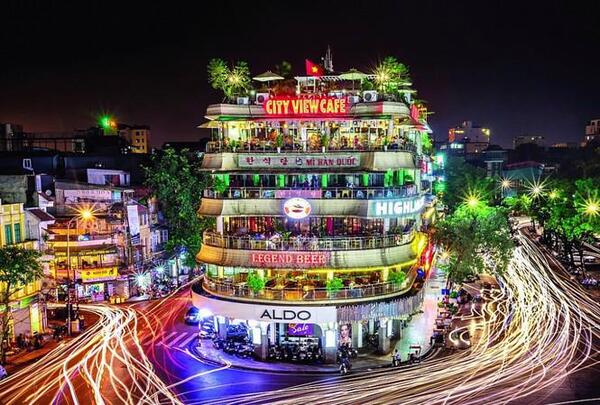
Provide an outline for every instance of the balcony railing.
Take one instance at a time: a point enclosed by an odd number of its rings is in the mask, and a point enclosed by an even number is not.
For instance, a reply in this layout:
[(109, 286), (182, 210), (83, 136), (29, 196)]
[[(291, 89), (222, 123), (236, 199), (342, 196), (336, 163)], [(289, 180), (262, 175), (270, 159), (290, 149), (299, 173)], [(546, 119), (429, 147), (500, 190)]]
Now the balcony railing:
[[(278, 149), (274, 144), (267, 142), (260, 142), (256, 144), (244, 143), (238, 146), (225, 145), (221, 142), (212, 141), (207, 143), (206, 149), (206, 153), (220, 153), (224, 152), (241, 153), (278, 153)], [(412, 143), (408, 141), (392, 143), (386, 146), (384, 145), (366, 145), (354, 147), (336, 147), (330, 146), (325, 149), (325, 153), (340, 152), (346, 153), (351, 152), (364, 152), (383, 151), (394, 152), (398, 151), (405, 152), (416, 152), (416, 146)], [(279, 147), (280, 153), (323, 153), (323, 147), (313, 148), (307, 147), (305, 148), (301, 145), (296, 144)]]
[(222, 192), (217, 191), (213, 188), (204, 189), (203, 196), (207, 198), (224, 199), (283, 199), (293, 197), (299, 197), (317, 199), (363, 199), (386, 198), (400, 198), (409, 197), (417, 195), (417, 188), (413, 185), (408, 186), (396, 187), (355, 187), (351, 188), (347, 187), (311, 188), (287, 188), (265, 187), (232, 187)]
[(414, 236), (414, 230), (409, 232), (400, 234), (393, 234), (378, 236), (352, 237), (327, 237), (323, 238), (298, 236), (285, 239), (277, 236), (272, 236), (269, 238), (259, 239), (248, 236), (230, 236), (208, 231), (204, 235), (204, 243), (209, 246), (230, 249), (253, 250), (288, 251), (319, 251), (323, 250), (327, 251), (348, 250), (379, 249), (404, 245), (411, 242)]
[(403, 283), (395, 283), (389, 282), (356, 286), (352, 288), (348, 287), (343, 288), (336, 291), (329, 291), (325, 288), (315, 288), (308, 286), (301, 288), (272, 288), (266, 287), (258, 292), (254, 292), (244, 283), (233, 284), (232, 282), (213, 280), (205, 277), (202, 286), (206, 291), (218, 296), (247, 298), (283, 301), (317, 301), (359, 299), (382, 296), (397, 293), (407, 292), (412, 284), (414, 278), (409, 278)]

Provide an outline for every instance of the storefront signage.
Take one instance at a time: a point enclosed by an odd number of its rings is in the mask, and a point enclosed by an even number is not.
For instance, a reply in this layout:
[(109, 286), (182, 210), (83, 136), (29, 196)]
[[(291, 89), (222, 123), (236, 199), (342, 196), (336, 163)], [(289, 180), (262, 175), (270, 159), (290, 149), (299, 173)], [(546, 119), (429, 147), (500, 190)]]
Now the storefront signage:
[(309, 189), (305, 190), (301, 189), (291, 189), (289, 190), (275, 190), (274, 196), (278, 199), (284, 199), (296, 197), (306, 198), (313, 199), (317, 199), (321, 198), (321, 190), (316, 189)]
[(111, 201), (112, 197), (111, 190), (109, 189), (76, 189), (72, 190), (64, 190), (63, 193), (66, 204), (75, 204), (84, 201), (100, 201), (107, 202)]
[(272, 97), (265, 103), (264, 108), (267, 115), (274, 116), (290, 116), (294, 115), (311, 116), (317, 116), (344, 115), (348, 114), (348, 101), (346, 97), (341, 98), (324, 96), (325, 97)]
[(302, 310), (279, 310), (274, 308), (272, 309), (265, 309), (261, 315), (261, 320), (282, 320), (287, 321), (299, 319), (305, 321), (310, 320), (312, 314), (308, 311)]
[(384, 200), (373, 200), (369, 201), (368, 212), (368, 217), (399, 217), (414, 214), (420, 212), (424, 205), (424, 197), (419, 197)]
[(327, 266), (329, 259), (329, 252), (252, 252), (250, 258), (250, 266), (267, 267), (286, 267), (295, 268), (300, 267), (304, 268), (319, 267)]
[(106, 268), (85, 270), (80, 270), (79, 273), (81, 279), (85, 282), (96, 281), (109, 280), (116, 279), (118, 274), (117, 267)]
[(310, 336), (314, 335), (314, 325), (309, 323), (289, 323), (288, 326), (288, 330), (287, 334), (290, 336)]
[(244, 303), (211, 298), (210, 297), (192, 292), (192, 301), (194, 306), (206, 312), (235, 319), (260, 321), (267, 322), (274, 322), (304, 324), (308, 323), (313, 324), (323, 324), (337, 321), (337, 308), (333, 305), (328, 306), (282, 305), (264, 305), (257, 303)]
[(284, 213), (290, 218), (295, 219), (301, 219), (305, 218), (310, 215), (312, 209), (310, 204), (307, 200), (298, 197), (294, 197), (289, 199), (284, 202), (283, 209)]
[(238, 166), (241, 168), (351, 168), (360, 166), (360, 154), (310, 154), (298, 156), (287, 156), (279, 154), (239, 154), (238, 159)]

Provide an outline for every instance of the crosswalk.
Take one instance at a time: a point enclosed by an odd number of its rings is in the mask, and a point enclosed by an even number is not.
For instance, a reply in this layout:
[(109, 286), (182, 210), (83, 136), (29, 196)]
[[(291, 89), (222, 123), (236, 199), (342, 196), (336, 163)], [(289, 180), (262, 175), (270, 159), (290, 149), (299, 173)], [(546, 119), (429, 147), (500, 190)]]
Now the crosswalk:
[(177, 331), (169, 334), (162, 340), (162, 344), (171, 348), (176, 348), (185, 349), (193, 340), (197, 338), (198, 334), (197, 332), (177, 332)]
[[(167, 347), (172, 348), (176, 348), (183, 349), (187, 348), (192, 341), (198, 337), (198, 332), (188, 332), (174, 331), (165, 335), (162, 339), (158, 338), (154, 340), (154, 344), (160, 344)], [(141, 344), (147, 344), (151, 342), (151, 336), (148, 336), (141, 340)]]

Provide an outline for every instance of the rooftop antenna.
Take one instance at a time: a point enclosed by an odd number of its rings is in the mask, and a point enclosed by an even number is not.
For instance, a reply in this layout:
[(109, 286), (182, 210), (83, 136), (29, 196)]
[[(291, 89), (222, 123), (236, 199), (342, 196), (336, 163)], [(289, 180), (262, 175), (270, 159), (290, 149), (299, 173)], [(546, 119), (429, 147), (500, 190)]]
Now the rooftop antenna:
[(324, 58), (322, 58), (324, 69), (329, 73), (333, 73), (332, 53), (331, 52), (330, 46), (328, 45), (326, 53)]

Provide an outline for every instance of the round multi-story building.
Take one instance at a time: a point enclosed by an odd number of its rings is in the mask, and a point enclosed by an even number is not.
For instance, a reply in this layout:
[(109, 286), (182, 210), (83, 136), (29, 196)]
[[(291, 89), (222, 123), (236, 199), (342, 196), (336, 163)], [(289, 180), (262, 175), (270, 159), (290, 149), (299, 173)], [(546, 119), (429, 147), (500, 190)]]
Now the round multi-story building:
[[(202, 198), (199, 215), (215, 217), (215, 228), (205, 232), (202, 247), (196, 259), (207, 267), (202, 283), (193, 290), (194, 305), (213, 316), (220, 334), (225, 337), (229, 324), (246, 324), (259, 357), (267, 358), (269, 346), (310, 343), (318, 346), (326, 361), (334, 362), (338, 344), (345, 343), (358, 348), (366, 345), (367, 336), (378, 336), (377, 344), (382, 352), (389, 350), (390, 338), (398, 333), (402, 319), (417, 309), (423, 297), (413, 286), (423, 278), (431, 255), (423, 222), (433, 211), (430, 190), (431, 159), (423, 143), (429, 132), (424, 109), (412, 104), (408, 93), (402, 102), (382, 100), (377, 91), (361, 92), (344, 89), (321, 94), (306, 86), (309, 80), (299, 77), (297, 95), (282, 97), (260, 92), (251, 101), (241, 98), (237, 104), (210, 104), (206, 113), (213, 136), (203, 160), (203, 169), (211, 173), (213, 181)], [(335, 81), (336, 75), (319, 78), (322, 82)]]

